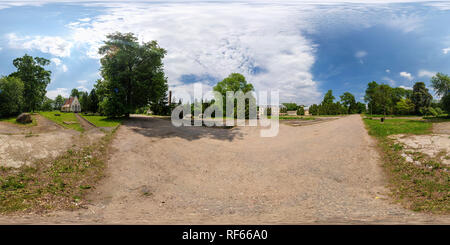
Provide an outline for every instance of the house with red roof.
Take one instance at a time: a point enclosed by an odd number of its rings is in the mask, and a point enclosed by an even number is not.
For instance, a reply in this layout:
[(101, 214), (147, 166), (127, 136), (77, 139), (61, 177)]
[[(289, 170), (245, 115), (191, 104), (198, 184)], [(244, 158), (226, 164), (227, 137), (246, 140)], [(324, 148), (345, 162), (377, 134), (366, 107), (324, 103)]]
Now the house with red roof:
[(81, 112), (81, 106), (77, 97), (70, 97), (70, 98), (66, 100), (64, 104), (61, 108), (61, 111), (64, 112)]

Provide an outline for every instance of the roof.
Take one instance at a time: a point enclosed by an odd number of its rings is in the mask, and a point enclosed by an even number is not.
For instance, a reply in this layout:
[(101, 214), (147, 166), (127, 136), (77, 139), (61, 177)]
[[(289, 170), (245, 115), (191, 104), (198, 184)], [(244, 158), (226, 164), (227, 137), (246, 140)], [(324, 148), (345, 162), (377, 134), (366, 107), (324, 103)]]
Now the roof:
[(70, 98), (66, 100), (63, 106), (70, 105), (72, 104), (75, 98), (74, 97), (70, 97)]

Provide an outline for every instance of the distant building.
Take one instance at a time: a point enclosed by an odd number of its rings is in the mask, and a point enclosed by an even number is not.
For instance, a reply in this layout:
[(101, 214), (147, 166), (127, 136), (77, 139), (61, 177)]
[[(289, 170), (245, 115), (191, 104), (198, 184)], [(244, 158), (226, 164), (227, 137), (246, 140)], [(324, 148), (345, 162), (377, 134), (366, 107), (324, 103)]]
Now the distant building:
[(70, 98), (66, 100), (64, 104), (61, 108), (61, 111), (64, 112), (81, 112), (81, 106), (77, 97), (70, 97)]

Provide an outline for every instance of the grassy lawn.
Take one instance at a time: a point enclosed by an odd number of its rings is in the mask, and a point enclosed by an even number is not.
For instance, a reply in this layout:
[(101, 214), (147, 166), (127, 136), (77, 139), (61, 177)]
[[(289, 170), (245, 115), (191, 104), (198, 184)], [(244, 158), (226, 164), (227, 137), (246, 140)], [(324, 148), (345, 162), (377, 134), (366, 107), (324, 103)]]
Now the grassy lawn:
[(0, 213), (43, 212), (56, 209), (76, 209), (84, 206), (86, 203), (85, 197), (88, 190), (92, 188), (103, 176), (103, 172), (109, 144), (114, 135), (114, 131), (108, 133), (96, 143), (78, 150), (70, 149), (65, 153), (55, 159), (46, 159), (40, 160), (31, 166), (23, 166), (18, 169), (12, 168), (0, 167)]
[[(363, 119), (366, 125), (370, 134), (377, 137), (379, 147), (382, 153), (384, 168), (389, 180), (389, 184), (393, 198), (407, 208), (418, 211), (446, 214), (450, 214), (450, 176), (448, 172), (448, 168), (442, 166), (433, 159), (425, 159), (425, 164), (418, 166), (406, 161), (401, 155), (403, 146), (386, 136), (394, 134), (425, 134), (430, 132), (432, 123), (418, 120), (398, 119), (388, 119), (383, 123), (378, 120)], [(426, 165), (435, 167), (430, 168)]]
[(123, 118), (107, 118), (106, 116), (90, 115), (85, 115), (81, 114), (82, 117), (86, 119), (97, 127), (116, 127), (122, 123)]
[[(57, 111), (53, 111), (47, 112), (48, 111), (44, 112), (39, 112), (40, 114), (41, 115), (47, 118), (64, 127), (82, 132), (84, 131), (84, 130), (80, 124), (74, 113), (61, 112)], [(55, 114), (59, 114), (61, 116), (55, 116)], [(70, 124), (67, 124), (63, 122), (70, 122)]]
[[(279, 120), (315, 120), (315, 117), (307, 116), (278, 116)], [(273, 116), (268, 116), (269, 119), (273, 118), (271, 117)]]
[(431, 127), (432, 127), (432, 123), (420, 120), (402, 119), (385, 119), (383, 123), (379, 120), (364, 119), (364, 121), (369, 128), (369, 134), (379, 137), (382, 137), (395, 134), (423, 134), (430, 133)]
[(7, 118), (0, 118), (0, 121), (3, 122), (7, 122), (12, 123), (18, 125), (30, 127), (38, 125), (37, 124), (36, 120), (33, 116), (33, 120), (32, 123), (28, 124), (24, 124), (16, 122), (16, 118), (18, 117), (9, 117)]

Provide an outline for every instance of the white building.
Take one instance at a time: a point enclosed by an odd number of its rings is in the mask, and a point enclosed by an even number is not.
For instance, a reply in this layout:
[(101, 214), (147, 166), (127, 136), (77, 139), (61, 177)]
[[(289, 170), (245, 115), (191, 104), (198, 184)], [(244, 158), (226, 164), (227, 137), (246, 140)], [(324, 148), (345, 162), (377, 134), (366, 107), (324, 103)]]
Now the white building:
[(79, 102), (77, 97), (70, 97), (70, 98), (66, 100), (64, 104), (61, 108), (61, 111), (64, 112), (81, 112), (81, 106)]

